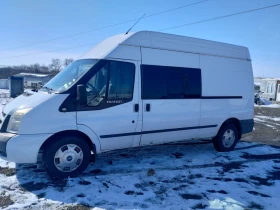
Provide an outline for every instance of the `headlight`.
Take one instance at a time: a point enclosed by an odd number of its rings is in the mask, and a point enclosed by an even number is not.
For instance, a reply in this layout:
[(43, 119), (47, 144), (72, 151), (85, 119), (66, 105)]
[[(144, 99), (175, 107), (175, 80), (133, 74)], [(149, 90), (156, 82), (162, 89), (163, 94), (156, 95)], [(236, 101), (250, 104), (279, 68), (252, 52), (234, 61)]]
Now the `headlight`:
[(9, 120), (9, 122), (7, 128), (7, 132), (16, 133), (17, 133), (21, 122), (22, 117), (32, 109), (33, 108), (25, 108), (27, 109), (23, 109), (15, 111), (11, 116)]

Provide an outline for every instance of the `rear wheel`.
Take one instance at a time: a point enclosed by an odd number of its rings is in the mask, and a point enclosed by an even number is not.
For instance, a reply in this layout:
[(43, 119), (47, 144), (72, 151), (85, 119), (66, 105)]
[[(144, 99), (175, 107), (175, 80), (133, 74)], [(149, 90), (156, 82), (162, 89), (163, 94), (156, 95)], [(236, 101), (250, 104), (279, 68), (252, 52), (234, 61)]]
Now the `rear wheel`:
[(54, 140), (54, 143), (50, 144), (44, 151), (43, 156), (43, 164), (47, 172), (51, 177), (55, 178), (59, 178), (74, 177), (80, 175), (87, 167), (91, 159), (91, 153), (90, 148), (87, 142), (83, 139), (79, 137), (74, 136), (70, 137), (71, 136), (65, 136)]
[(233, 124), (226, 124), (222, 126), (217, 135), (214, 139), (213, 137), (213, 144), (216, 150), (220, 152), (226, 152), (234, 150), (235, 146), (239, 139), (238, 136), (238, 131), (235, 125)]

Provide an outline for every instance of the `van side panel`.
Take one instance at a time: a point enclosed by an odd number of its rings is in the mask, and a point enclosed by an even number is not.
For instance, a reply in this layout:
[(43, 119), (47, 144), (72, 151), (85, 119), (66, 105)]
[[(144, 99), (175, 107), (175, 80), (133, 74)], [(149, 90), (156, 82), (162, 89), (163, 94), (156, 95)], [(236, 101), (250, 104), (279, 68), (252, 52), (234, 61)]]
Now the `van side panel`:
[(140, 61), (141, 60), (141, 56), (140, 47), (128, 46), (122, 45), (120, 45), (116, 48), (106, 56), (106, 59), (113, 59), (130, 60)]
[(236, 118), (239, 120), (249, 120), (253, 119), (254, 111), (253, 101), (254, 93), (253, 78), (251, 62), (246, 60), (226, 58), (220, 57), (200, 55), (200, 65), (202, 73), (202, 89), (201, 112), (201, 121), (200, 125), (211, 124), (217, 124), (217, 128), (212, 128), (200, 129), (199, 134), (199, 138), (214, 137), (217, 133), (220, 127), (224, 121), (230, 118)]
[[(200, 116), (200, 98), (194, 98), (186, 99), (182, 98), (180, 99), (143, 99), (143, 124), (141, 141), (141, 145), (158, 144), (166, 142), (178, 141), (195, 138), (197, 137), (197, 135)], [(199, 68), (199, 56), (195, 54), (184, 53), (180, 52), (162, 50), (146, 48), (142, 48), (142, 64), (158, 66), (167, 66), (172, 67)], [(148, 103), (150, 106), (150, 111), (145, 110)], [(146, 80), (141, 77), (142, 83)], [(160, 69), (157, 74), (161, 74)], [(156, 79), (154, 82), (157, 83)]]
[(163, 50), (157, 49), (145, 48), (141, 48), (142, 56), (142, 64), (156, 65), (165, 66), (181, 67), (194, 68), (199, 68), (199, 56), (196, 54), (187, 53), (172, 51)]

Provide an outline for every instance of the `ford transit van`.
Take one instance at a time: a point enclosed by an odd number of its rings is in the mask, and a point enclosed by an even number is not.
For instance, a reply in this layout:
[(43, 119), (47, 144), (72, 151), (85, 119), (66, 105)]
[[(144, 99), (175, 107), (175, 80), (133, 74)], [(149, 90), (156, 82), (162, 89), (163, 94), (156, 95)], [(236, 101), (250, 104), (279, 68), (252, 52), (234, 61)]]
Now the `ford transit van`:
[(111, 37), (100, 43), (79, 59), (70, 64), (37, 92), (27, 90), (4, 107), (0, 117), (1, 122), (0, 145), (0, 157), (18, 163), (33, 163), (42, 162), (50, 176), (60, 178), (79, 175), (83, 172), (98, 153), (111, 150), (161, 144), (186, 140), (211, 138), (215, 149), (220, 152), (225, 152), (233, 150), (241, 135), (253, 131), (254, 99), (254, 89), (252, 67), (249, 51), (246, 47), (175, 35), (146, 31), (141, 31), (136, 33), (122, 34)]

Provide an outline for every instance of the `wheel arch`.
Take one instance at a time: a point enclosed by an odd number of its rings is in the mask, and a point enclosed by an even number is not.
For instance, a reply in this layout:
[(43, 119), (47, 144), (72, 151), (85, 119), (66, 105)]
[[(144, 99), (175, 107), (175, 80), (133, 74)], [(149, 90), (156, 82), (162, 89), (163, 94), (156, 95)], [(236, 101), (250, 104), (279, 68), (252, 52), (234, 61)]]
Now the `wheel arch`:
[(96, 153), (96, 147), (92, 140), (89, 137), (89, 136), (82, 132), (78, 130), (65, 130), (56, 133), (49, 137), (41, 146), (39, 150), (39, 153), (37, 158), (37, 162), (40, 162), (42, 158), (42, 154), (45, 149), (56, 139), (62, 136), (74, 136), (79, 137), (85, 140), (89, 146), (91, 151), (92, 151), (94, 156)]
[(238, 138), (240, 141), (242, 134), (242, 130), (240, 120), (239, 120), (236, 118), (230, 118), (226, 120), (225, 120), (221, 125), (218, 132), (220, 131), (220, 129), (224, 126), (222, 125), (229, 124), (234, 124), (236, 127), (238, 131)]

